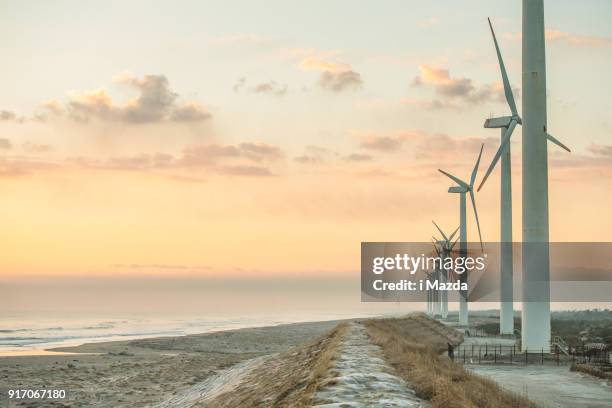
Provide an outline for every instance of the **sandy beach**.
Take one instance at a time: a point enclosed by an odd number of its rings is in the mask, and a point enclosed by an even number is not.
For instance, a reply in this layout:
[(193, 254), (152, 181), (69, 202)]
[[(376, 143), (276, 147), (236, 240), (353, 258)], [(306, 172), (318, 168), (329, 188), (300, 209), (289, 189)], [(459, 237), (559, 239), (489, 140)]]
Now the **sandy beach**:
[[(58, 348), (50, 351), (72, 353), (61, 355), (0, 357), (0, 389), (31, 389), (36, 388), (65, 389), (70, 397), (67, 401), (46, 403), (22, 401), (17, 403), (13, 401), (10, 406), (68, 406), (133, 407), (154, 406), (224, 370), (246, 360), (265, 355), (282, 352), (294, 346), (308, 342), (335, 327), (340, 321), (324, 321), (242, 329), (176, 337), (165, 337), (136, 340), (84, 344), (76, 347)], [(4, 407), (7, 401), (0, 400)]]
[[(100, 343), (51, 349), (53, 355), (0, 357), (0, 389), (44, 389), (66, 390), (69, 399), (58, 401), (13, 401), (0, 400), (0, 406), (31, 407), (153, 407), (158, 408), (311, 407), (366, 406), (424, 407), (440, 408), (457, 407), (534, 408), (564, 394), (557, 387), (565, 381), (574, 385), (567, 397), (555, 399), (557, 406), (604, 406), (609, 399), (609, 388), (600, 380), (569, 371), (568, 367), (531, 366), (509, 367), (465, 367), (446, 357), (447, 346), (463, 344), (466, 336), (462, 332), (420, 313), (413, 313), (400, 317), (370, 318), (287, 324), (255, 328), (248, 328), (174, 337), (162, 337)], [(543, 382), (535, 394), (533, 388), (537, 381)]]

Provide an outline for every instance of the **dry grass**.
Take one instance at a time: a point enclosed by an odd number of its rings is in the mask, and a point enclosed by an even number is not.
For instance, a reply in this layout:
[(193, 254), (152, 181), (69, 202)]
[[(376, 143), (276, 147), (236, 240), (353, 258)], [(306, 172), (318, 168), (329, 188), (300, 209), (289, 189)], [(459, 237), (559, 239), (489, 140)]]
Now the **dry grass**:
[(432, 407), (457, 408), (469, 407), (480, 408), (535, 407), (537, 406), (526, 398), (503, 390), (494, 382), (468, 372), (461, 366), (445, 358), (440, 358), (440, 354), (447, 349), (447, 343), (456, 344), (462, 342), (462, 334), (429, 318), (423, 314), (416, 314), (404, 318), (367, 320), (363, 322), (373, 342), (382, 347), (385, 358), (395, 369), (399, 375), (411, 384), (418, 396), (429, 401)]
[(314, 395), (318, 385), (324, 378), (333, 365), (338, 345), (348, 329), (347, 323), (342, 323), (329, 332), (304, 346), (296, 347), (278, 355), (271, 357), (250, 372), (243, 382), (237, 385), (235, 389), (219, 396), (205, 406), (216, 407), (311, 407)]
[(571, 371), (576, 371), (588, 374), (598, 378), (604, 379), (608, 380), (608, 383), (612, 382), (612, 373), (607, 372), (603, 371), (596, 367), (588, 364), (583, 364), (573, 363), (570, 368)]

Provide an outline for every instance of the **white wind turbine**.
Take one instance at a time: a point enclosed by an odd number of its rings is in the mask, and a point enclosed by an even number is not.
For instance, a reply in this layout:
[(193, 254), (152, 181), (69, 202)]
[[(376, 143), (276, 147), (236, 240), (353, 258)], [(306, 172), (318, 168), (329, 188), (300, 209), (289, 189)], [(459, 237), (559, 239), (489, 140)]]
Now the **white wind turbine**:
[[(436, 227), (442, 236), (444, 240), (439, 240), (434, 237), (434, 246), (438, 255), (442, 260), (443, 263), (447, 257), (449, 257), (452, 250), (457, 241), (453, 242), (452, 241), (455, 235), (459, 231), (459, 226), (448, 238), (446, 235), (438, 225), (432, 219), (432, 222)], [(442, 291), (440, 296), (441, 312), (442, 318), (446, 319), (448, 315), (448, 295), (447, 291)], [(443, 266), (441, 269), (441, 283), (448, 283), (448, 272)], [(440, 246), (440, 251), (436, 245), (436, 244)]]
[[(433, 316), (434, 314), (433, 297), (433, 290), (428, 287), (427, 288), (426, 294), (427, 298), (427, 313), (429, 316)], [(426, 281), (431, 282), (433, 281), (434, 277), (434, 272), (429, 272), (425, 271), (426, 279)]]
[[(541, 0), (523, 0), (523, 109), (526, 119), (523, 134), (523, 242), (548, 242), (547, 154), (546, 139), (569, 151), (570, 149), (546, 131), (546, 102), (543, 4)], [(506, 99), (511, 111), (511, 116), (489, 119), (485, 121), (484, 128), (501, 128), (501, 141), (500, 146), (478, 188), (479, 191), (501, 157), (500, 230), (501, 251), (500, 256), (500, 280), (501, 284), (500, 333), (513, 333), (513, 318), (512, 211), (510, 138), (516, 125), (524, 123), (518, 114), (505, 67), (490, 19), (489, 24), (498, 58)], [(534, 340), (523, 343), (525, 348), (549, 348), (550, 330), (549, 282), (548, 248), (538, 248), (538, 256), (525, 258), (525, 244), (523, 244), (523, 266), (527, 263), (533, 272), (528, 273), (523, 267), (523, 292), (532, 291), (532, 298), (545, 300), (539, 306), (527, 304), (523, 311), (522, 332), (525, 341), (526, 320), (531, 322), (527, 337)], [(545, 336), (533, 334), (544, 327)], [(531, 320), (527, 309), (534, 309)], [(529, 280), (536, 282), (534, 285), (526, 284)], [(534, 244), (530, 244), (527, 249), (533, 249)]]
[[(480, 228), (473, 189), (484, 145), (484, 143), (481, 147), (479, 155), (470, 177), (470, 182), (468, 183), (447, 172), (439, 169), (440, 172), (448, 177), (455, 182), (458, 186), (453, 186), (448, 189), (448, 193), (458, 193), (460, 196), (460, 233), (459, 238), (460, 248), (459, 246), (460, 256), (467, 256), (467, 231), (466, 208), (466, 193), (469, 193), (477, 225), (479, 238), (482, 250), (482, 241)], [(468, 291), (459, 291), (459, 304), (460, 308), (459, 313), (459, 324), (468, 326), (468, 308), (467, 301)], [(467, 282), (467, 272), (460, 275), (459, 279), (462, 284)]]
[[(443, 317), (442, 297), (443, 295), (442, 291), (438, 290), (432, 289), (433, 301), (434, 299), (433, 313), (434, 317), (439, 316)], [(440, 282), (442, 277), (442, 270), (434, 264), (434, 268), (431, 274), (432, 279)], [(436, 253), (438, 257), (441, 257), (441, 254), (437, 244), (438, 240), (432, 236), (432, 242)]]

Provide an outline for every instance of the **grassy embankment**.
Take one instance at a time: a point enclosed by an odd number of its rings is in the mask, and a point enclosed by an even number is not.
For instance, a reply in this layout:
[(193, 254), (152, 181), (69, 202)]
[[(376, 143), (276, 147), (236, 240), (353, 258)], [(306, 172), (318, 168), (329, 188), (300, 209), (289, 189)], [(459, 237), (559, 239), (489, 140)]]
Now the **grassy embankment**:
[(364, 322), (372, 341), (382, 348), (385, 357), (401, 377), (411, 385), (419, 397), (429, 401), (432, 407), (458, 408), (471, 407), (478, 408), (537, 407), (525, 397), (503, 390), (494, 382), (469, 372), (459, 365), (440, 355), (447, 349), (447, 343), (456, 344), (462, 342), (462, 334), (433, 320), (422, 314), (417, 314), (405, 318), (368, 320)]
[(346, 323), (341, 323), (329, 332), (315, 340), (303, 346), (295, 347), (285, 352), (269, 357), (259, 366), (252, 370), (241, 384), (237, 385), (232, 391), (220, 395), (212, 401), (203, 406), (212, 407), (311, 407), (317, 387), (334, 364), (337, 347), (349, 327)]

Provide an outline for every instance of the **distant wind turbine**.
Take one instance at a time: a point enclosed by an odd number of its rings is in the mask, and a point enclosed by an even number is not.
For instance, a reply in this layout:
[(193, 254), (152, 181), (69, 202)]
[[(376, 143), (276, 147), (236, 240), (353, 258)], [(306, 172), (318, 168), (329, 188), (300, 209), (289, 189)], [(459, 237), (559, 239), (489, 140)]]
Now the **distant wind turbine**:
[[(436, 227), (442, 236), (444, 240), (438, 240), (434, 238), (435, 242), (434, 243), (435, 248), (438, 255), (442, 260), (443, 263), (447, 257), (449, 257), (457, 241), (453, 242), (452, 241), (459, 229), (459, 227), (448, 237), (437, 224), (432, 219), (432, 222)], [(443, 319), (446, 319), (448, 315), (448, 295), (447, 291), (442, 291), (440, 300), (441, 306), (441, 314)], [(441, 283), (448, 283), (448, 272), (443, 266), (441, 269)], [(436, 244), (440, 246), (440, 251), (436, 245)]]
[[(484, 143), (481, 147), (479, 155), (470, 177), (470, 182), (468, 183), (449, 173), (439, 169), (440, 172), (448, 177), (455, 182), (458, 186), (453, 186), (448, 189), (448, 193), (458, 193), (460, 196), (460, 227), (459, 244), (460, 256), (467, 256), (467, 232), (466, 209), (466, 193), (469, 193), (477, 225), (481, 250), (483, 249), (481, 233), (474, 195), (473, 189), (484, 146)], [(459, 323), (462, 325), (468, 325), (468, 318), (467, 291), (460, 291), (460, 302)], [(460, 275), (460, 283), (467, 283), (467, 272)]]

